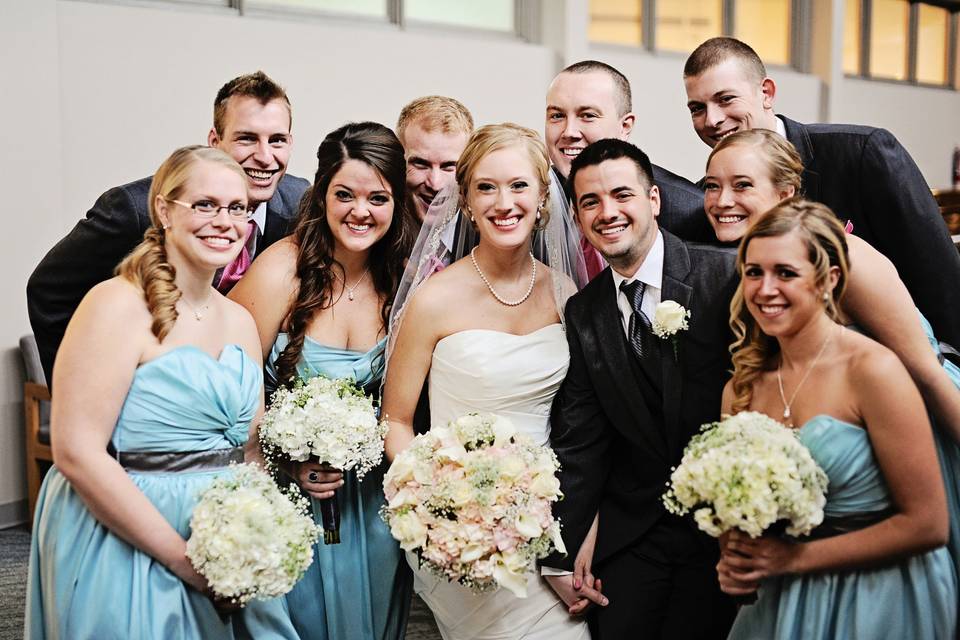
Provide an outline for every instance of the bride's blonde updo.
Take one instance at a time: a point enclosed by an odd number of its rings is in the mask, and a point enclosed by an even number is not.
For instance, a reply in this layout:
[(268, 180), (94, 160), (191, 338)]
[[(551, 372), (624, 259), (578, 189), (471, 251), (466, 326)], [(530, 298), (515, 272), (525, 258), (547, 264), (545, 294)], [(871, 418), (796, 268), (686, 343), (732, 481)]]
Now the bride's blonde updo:
[(730, 325), (736, 339), (730, 347), (734, 369), (731, 382), (734, 394), (732, 413), (748, 409), (752, 398), (753, 385), (763, 372), (774, 368), (779, 349), (778, 341), (764, 334), (746, 307), (743, 292), (743, 274), (747, 248), (754, 238), (777, 237), (796, 231), (806, 246), (808, 260), (813, 264), (815, 285), (818, 290), (828, 291), (830, 267), (839, 267), (839, 279), (831, 294), (824, 301), (826, 314), (835, 321), (840, 321), (839, 303), (845, 289), (849, 271), (849, 261), (845, 230), (831, 210), (825, 205), (795, 197), (785, 200), (763, 215), (748, 229), (741, 242), (737, 257), (737, 266), (741, 279), (730, 305)]
[(223, 166), (235, 172), (246, 182), (246, 176), (241, 167), (227, 154), (217, 148), (195, 145), (176, 149), (154, 174), (148, 197), (148, 208), (151, 224), (144, 234), (143, 241), (117, 266), (116, 273), (141, 289), (152, 318), (151, 331), (161, 343), (173, 326), (178, 316), (176, 304), (182, 294), (175, 284), (175, 268), (168, 262), (165, 244), (165, 232), (159, 219), (155, 204), (158, 195), (167, 201), (180, 197), (195, 165), (201, 162), (208, 162)]
[(472, 134), (457, 163), (456, 178), (459, 190), (461, 208), (466, 205), (469, 186), (478, 163), (491, 152), (520, 144), (528, 154), (536, 176), (540, 183), (540, 199), (543, 204), (539, 210), (541, 216), (535, 228), (543, 229), (550, 218), (548, 193), (550, 181), (549, 174), (549, 161), (545, 145), (536, 131), (513, 123), (503, 123), (482, 126)]

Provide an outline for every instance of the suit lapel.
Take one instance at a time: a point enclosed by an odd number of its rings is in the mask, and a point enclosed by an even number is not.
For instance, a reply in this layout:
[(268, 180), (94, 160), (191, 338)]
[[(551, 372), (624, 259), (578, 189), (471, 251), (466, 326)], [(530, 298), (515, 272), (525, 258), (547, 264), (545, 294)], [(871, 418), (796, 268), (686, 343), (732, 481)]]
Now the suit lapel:
[[(661, 360), (663, 380), (663, 403), (664, 429), (670, 454), (676, 453), (680, 442), (680, 414), (682, 398), (682, 373), (680, 361), (684, 356), (684, 350), (686, 342), (684, 332), (680, 331), (672, 337), (663, 339), (659, 352)], [(693, 291), (691, 287), (684, 282), (691, 269), (689, 253), (684, 243), (664, 230), (664, 257), (663, 284), (661, 292), (661, 301), (673, 300), (689, 311)]]
[(610, 267), (596, 277), (599, 281), (597, 289), (599, 299), (595, 299), (595, 312), (591, 315), (598, 340), (599, 360), (608, 370), (609, 377), (614, 381), (616, 401), (621, 403), (624, 408), (629, 425), (623, 434), (640, 446), (651, 448), (666, 459), (667, 454), (666, 443), (658, 425), (654, 424), (653, 419), (637, 387), (639, 381), (634, 377), (632, 365), (627, 358), (633, 357), (624, 347), (625, 342), (621, 315), (617, 302)]
[(788, 140), (793, 144), (801, 158), (804, 168), (801, 178), (803, 194), (799, 194), (810, 200), (819, 201), (820, 185), (820, 174), (811, 168), (814, 166), (813, 147), (808, 134), (803, 125), (781, 115), (777, 116), (783, 121)]

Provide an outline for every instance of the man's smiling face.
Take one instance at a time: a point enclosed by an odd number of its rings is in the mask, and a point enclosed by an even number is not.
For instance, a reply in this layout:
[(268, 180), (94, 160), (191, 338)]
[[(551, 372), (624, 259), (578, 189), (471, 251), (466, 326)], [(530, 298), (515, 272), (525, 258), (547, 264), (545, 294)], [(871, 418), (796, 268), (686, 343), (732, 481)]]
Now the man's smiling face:
[(755, 78), (737, 58), (731, 57), (695, 76), (691, 76), (684, 79), (690, 112), (694, 128), (699, 137), (712, 148), (723, 138), (737, 131), (755, 128), (776, 129), (773, 110), (775, 86), (771, 78)]
[(545, 138), (550, 159), (563, 176), (568, 176), (572, 160), (590, 143), (607, 138), (628, 139), (635, 118), (632, 113), (618, 114), (614, 80), (601, 70), (582, 73), (562, 72), (555, 78), (548, 91), (546, 103)]
[(288, 165), (292, 142), (290, 127), (291, 120), (289, 108), (283, 100), (275, 99), (263, 104), (256, 98), (248, 96), (234, 96), (228, 99), (223, 121), (223, 131), (211, 130), (207, 143), (226, 152), (240, 164), (247, 176), (250, 203), (256, 205), (271, 199)]

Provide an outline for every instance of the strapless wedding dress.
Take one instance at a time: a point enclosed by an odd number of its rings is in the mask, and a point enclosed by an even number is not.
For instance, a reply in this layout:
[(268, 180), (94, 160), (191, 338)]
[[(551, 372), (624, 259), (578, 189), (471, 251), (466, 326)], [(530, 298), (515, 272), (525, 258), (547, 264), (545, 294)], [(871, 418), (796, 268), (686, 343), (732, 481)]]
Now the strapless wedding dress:
[[(565, 376), (569, 363), (569, 351), (561, 324), (552, 324), (528, 334), (517, 335), (491, 330), (472, 329), (455, 333), (440, 340), (434, 349), (429, 379), (429, 396), (432, 425), (444, 425), (468, 412), (491, 413), (508, 418), (520, 432), (542, 445), (549, 444), (551, 403)], [(591, 637), (583, 618), (572, 618), (548, 584), (536, 573), (528, 577), (528, 598), (518, 598), (506, 589), (480, 594), (419, 568), (416, 554), (407, 553), (407, 559), (414, 571), (414, 589), (432, 610), (444, 640), (501, 640), (511, 639), (542, 640), (587, 640)]]

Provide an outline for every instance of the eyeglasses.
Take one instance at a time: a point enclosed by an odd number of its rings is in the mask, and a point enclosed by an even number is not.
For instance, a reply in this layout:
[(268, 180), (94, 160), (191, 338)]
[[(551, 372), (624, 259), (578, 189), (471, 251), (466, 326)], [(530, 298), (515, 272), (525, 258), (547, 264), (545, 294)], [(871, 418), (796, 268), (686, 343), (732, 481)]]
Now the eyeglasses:
[(174, 199), (164, 198), (165, 200), (193, 210), (194, 214), (202, 218), (211, 219), (217, 216), (221, 210), (226, 210), (231, 217), (237, 219), (249, 219), (254, 212), (244, 204), (240, 203), (233, 203), (229, 205), (220, 206), (208, 200), (202, 200), (192, 204)]

